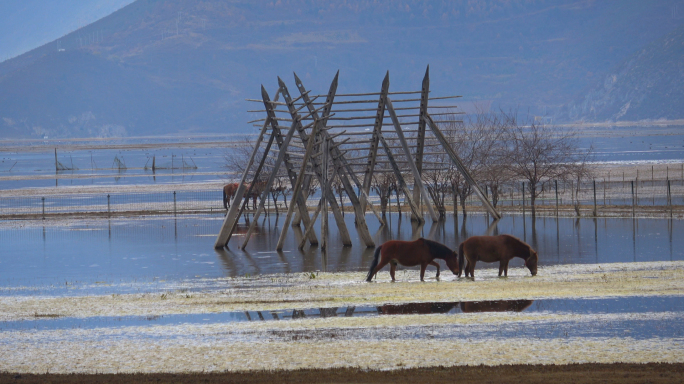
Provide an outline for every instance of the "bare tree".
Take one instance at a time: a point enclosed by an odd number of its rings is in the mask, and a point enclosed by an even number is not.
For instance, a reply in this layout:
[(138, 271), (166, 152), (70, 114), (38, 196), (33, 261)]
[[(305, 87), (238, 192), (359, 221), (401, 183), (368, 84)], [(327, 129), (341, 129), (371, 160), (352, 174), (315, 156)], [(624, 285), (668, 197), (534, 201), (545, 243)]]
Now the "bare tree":
[(556, 179), (568, 180), (578, 176), (586, 175), (590, 170), (586, 165), (586, 161), (592, 151), (591, 147), (586, 153), (580, 152), (576, 131), (532, 122), (528, 125), (511, 124), (507, 135), (508, 153), (506, 157), (506, 164), (514, 176), (526, 182), (533, 214), (535, 210), (535, 200), (542, 192), (541, 184)]

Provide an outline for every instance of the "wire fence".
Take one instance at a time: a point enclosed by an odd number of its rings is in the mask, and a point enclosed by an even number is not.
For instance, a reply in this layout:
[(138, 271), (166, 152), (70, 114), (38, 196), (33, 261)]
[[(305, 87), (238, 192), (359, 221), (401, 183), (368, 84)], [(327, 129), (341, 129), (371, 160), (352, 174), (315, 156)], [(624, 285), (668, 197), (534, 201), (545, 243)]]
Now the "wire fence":
[(113, 215), (142, 213), (155, 214), (172, 214), (214, 212), (223, 211), (222, 192), (214, 190), (200, 190), (196, 191), (147, 192), (97, 194), (82, 194), (50, 195), (42, 197), (0, 197), (0, 216), (10, 217), (33, 216), (45, 217), (45, 216), (70, 214), (74, 215), (83, 214), (92, 214)]
[[(45, 217), (59, 215), (80, 215), (171, 214), (204, 213), (224, 212), (222, 191), (218, 190), (193, 190), (195, 191), (139, 192), (99, 194), (73, 194), (19, 197), (0, 197), (0, 218)], [(646, 207), (663, 207), (684, 206), (684, 180), (636, 180), (620, 181), (586, 180), (579, 183), (573, 182), (549, 181), (538, 187), (541, 192), (535, 201), (535, 206), (540, 209), (553, 209), (557, 206), (568, 208), (573, 206), (594, 207), (599, 211), (614, 208), (619, 208), (637, 210)], [(522, 182), (502, 184), (499, 188), (499, 199), (497, 208), (503, 211), (520, 209), (531, 206), (529, 186)], [(482, 209), (480, 201), (472, 195), (466, 199), (466, 205), (471, 209)], [(448, 193), (444, 203), (454, 205), (453, 193)], [(317, 195), (313, 195), (307, 203), (311, 207), (317, 204)], [(379, 197), (371, 193), (371, 200), (375, 204), (379, 201)], [(343, 205), (350, 210), (349, 200), (344, 197)], [(273, 201), (266, 205), (269, 211), (274, 211)], [(285, 204), (281, 199), (278, 203), (282, 213)], [(400, 203), (404, 209), (408, 208), (404, 197)], [(484, 188), (490, 196), (491, 190)], [(389, 202), (390, 210), (394, 204)]]

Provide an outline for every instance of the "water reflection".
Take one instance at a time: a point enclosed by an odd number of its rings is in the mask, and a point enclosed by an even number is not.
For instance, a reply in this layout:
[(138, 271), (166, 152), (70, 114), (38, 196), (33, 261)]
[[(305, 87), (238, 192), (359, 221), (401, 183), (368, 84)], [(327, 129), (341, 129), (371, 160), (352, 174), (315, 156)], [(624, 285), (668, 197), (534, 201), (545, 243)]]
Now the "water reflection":
[[(338, 239), (334, 220), (330, 220), (330, 243), (324, 258), (319, 247), (306, 244), (303, 249), (297, 248), (302, 231), (296, 227), (287, 238), (282, 252), (275, 251), (280, 232), (278, 216), (273, 215), (257, 225), (248, 246), (244, 251), (239, 249), (248, 227), (240, 222), (227, 249), (213, 251), (213, 242), (223, 219), (221, 215), (181, 216), (176, 217), (112, 218), (85, 220), (48, 220), (5, 222), (0, 228), (0, 240), (3, 244), (0, 256), (0, 284), (7, 286), (64, 284), (64, 280), (94, 281), (147, 278), (181, 279), (200, 277), (238, 276), (276, 273), (365, 271), (371, 263), (374, 249), (363, 247), (357, 235), (352, 238), (353, 247), (343, 247)], [(377, 246), (390, 240), (410, 240), (423, 236), (444, 244), (453, 249), (470, 236), (483, 235), (510, 234), (526, 241), (538, 250), (540, 266), (563, 264), (684, 260), (684, 238), (673, 233), (684, 233), (684, 221), (669, 219), (569, 218), (505, 216), (498, 222), (488, 221), (485, 215), (449, 216), (441, 222), (422, 224), (411, 220), (409, 215), (392, 213), (387, 216), (388, 226), (380, 226), (377, 220), (369, 215), (368, 226)], [(513, 259), (510, 268), (523, 267), (523, 260)], [(346, 215), (347, 226), (353, 228), (354, 215)], [(484, 267), (497, 267), (493, 263)]]
[[(258, 311), (241, 311), (214, 313), (178, 314), (147, 316), (107, 316), (84, 318), (63, 317), (56, 315), (36, 315), (33, 320), (0, 321), (0, 331), (27, 329), (40, 330), (73, 329), (88, 329), (111, 326), (136, 326), (186, 324), (195, 323), (204, 324), (261, 321), (281, 321), (301, 319), (312, 319), (336, 317), (362, 317), (371, 316), (440, 314), (457, 315), (465, 313), (498, 312), (527, 312), (553, 314), (646, 314), (650, 313), (677, 314), (684, 314), (684, 299), (680, 296), (642, 297), (632, 297), (587, 299), (504, 300), (496, 301), (411, 303), (376, 306), (356, 306)], [(669, 327), (676, 329), (677, 335), (681, 338), (681, 316), (677, 316), (676, 322), (670, 317), (666, 317), (655, 327), (647, 322), (643, 331), (658, 334)], [(601, 332), (605, 332), (605, 327), (616, 324), (615, 320), (604, 324), (597, 324)], [(634, 320), (626, 320), (635, 324), (644, 322), (639, 316), (633, 316)], [(578, 328), (587, 328), (587, 323), (579, 322)]]
[(460, 302), (460, 308), (463, 313), (483, 312), (520, 312), (532, 306), (533, 300), (499, 300), (497, 301), (486, 301), (464, 302)]

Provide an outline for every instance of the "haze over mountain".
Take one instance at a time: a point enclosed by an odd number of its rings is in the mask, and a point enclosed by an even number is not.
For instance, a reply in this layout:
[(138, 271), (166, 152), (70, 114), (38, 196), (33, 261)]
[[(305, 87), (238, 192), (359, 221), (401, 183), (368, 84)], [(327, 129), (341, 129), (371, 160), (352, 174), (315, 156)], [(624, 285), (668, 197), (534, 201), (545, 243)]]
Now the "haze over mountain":
[(2, 0), (0, 4), (0, 62), (19, 55), (61, 37), (66, 34), (106, 16), (135, 0)]
[(252, 131), (246, 121), (263, 116), (245, 112), (258, 104), (245, 103), (244, 98), (259, 98), (262, 83), (272, 95), (277, 87), (277, 74), (291, 85), (294, 70), (314, 93), (325, 92), (336, 71), (340, 70), (339, 92), (373, 92), (378, 90), (386, 70), (390, 71), (392, 90), (418, 89), (427, 63), (431, 70), (431, 88), (436, 95), (464, 94), (464, 104), (475, 101), (497, 108), (515, 107), (533, 114), (555, 114), (565, 104), (589, 90), (625, 59), (676, 29), (683, 21), (684, 1), (627, 1), (621, 2), (496, 0), (444, 1), (335, 1), (327, 0), (231, 1), (209, 0), (139, 0), (108, 16), (18, 57), (0, 63), (0, 137), (42, 137), (131, 136), (178, 133), (223, 133)]
[(674, 31), (641, 49), (614, 68), (591, 90), (566, 107), (561, 116), (571, 121), (630, 121), (668, 119), (684, 119), (684, 24)]

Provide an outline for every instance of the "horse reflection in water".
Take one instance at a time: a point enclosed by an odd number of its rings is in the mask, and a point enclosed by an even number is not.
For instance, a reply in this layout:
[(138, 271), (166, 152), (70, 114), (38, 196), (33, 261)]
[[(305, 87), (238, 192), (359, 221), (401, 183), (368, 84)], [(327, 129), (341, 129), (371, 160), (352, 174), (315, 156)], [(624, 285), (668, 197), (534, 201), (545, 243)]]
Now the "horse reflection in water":
[(425, 271), (428, 265), (434, 265), (437, 269), (436, 277), (440, 276), (440, 265), (433, 259), (438, 258), (445, 260), (448, 267), (456, 276), (459, 272), (458, 254), (440, 243), (422, 238), (412, 241), (403, 241), (393, 240), (385, 242), (375, 250), (374, 258), (369, 270), (366, 281), (370, 282), (381, 268), (390, 263), (390, 274), (392, 281), (395, 281), (395, 272), (398, 263), (404, 266), (421, 266), (420, 275), (420, 280), (424, 282), (424, 277)]
[(429, 302), (423, 303), (393, 304), (389, 304), (377, 307), (378, 314), (383, 315), (427, 314), (442, 314), (449, 313), (451, 310), (460, 306), (461, 312), (465, 313), (484, 312), (520, 312), (531, 306), (534, 300), (501, 300), (497, 301), (456, 302)]
[(463, 302), (460, 303), (461, 311), (465, 313), (484, 312), (520, 312), (530, 307), (534, 300), (499, 300), (497, 301), (485, 301)]
[(428, 302), (426, 303), (414, 303), (394, 305), (395, 304), (388, 304), (377, 307), (378, 314), (385, 315), (417, 314), (434, 314), (432, 313), (440, 314), (447, 313), (459, 305), (458, 301), (450, 303), (446, 302), (438, 302), (432, 303)]

